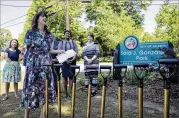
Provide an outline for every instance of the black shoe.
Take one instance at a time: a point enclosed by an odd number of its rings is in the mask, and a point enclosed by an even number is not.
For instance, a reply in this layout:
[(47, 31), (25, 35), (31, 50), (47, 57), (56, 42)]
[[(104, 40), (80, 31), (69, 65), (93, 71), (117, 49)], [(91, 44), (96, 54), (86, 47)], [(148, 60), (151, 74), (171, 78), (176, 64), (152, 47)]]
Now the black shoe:
[(96, 91), (94, 90), (92, 90), (91, 95), (91, 97), (94, 97), (96, 95)]

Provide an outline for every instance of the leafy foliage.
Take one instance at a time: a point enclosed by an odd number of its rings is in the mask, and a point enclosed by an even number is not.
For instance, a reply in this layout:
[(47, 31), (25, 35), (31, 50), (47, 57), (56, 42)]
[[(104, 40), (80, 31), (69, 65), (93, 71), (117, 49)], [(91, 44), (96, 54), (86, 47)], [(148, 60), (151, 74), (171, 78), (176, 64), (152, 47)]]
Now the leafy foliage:
[(175, 47), (176, 46), (177, 46), (179, 42), (179, 20), (178, 15), (179, 17), (179, 11), (178, 7), (179, 7), (178, 5), (163, 5), (160, 10), (156, 17), (157, 26), (156, 30), (155, 35), (157, 39), (157, 40), (164, 41), (169, 41), (173, 43)]
[[(93, 0), (96, 6), (98, 6), (102, 3), (100, 2), (106, 2), (112, 9), (114, 13), (116, 13), (120, 14), (122, 9), (124, 9), (126, 12), (127, 10), (126, 15), (130, 15), (135, 23), (135, 25), (140, 26), (142, 26), (144, 19), (144, 14), (140, 13), (143, 11), (141, 10), (146, 10), (149, 4), (152, 0), (123, 0), (122, 1), (116, 0)], [(88, 5), (86, 11), (87, 11), (89, 20), (96, 20), (99, 14), (98, 13), (97, 11), (96, 13), (95, 6)]]
[(154, 35), (147, 32), (146, 31), (142, 37), (141, 37), (140, 41), (143, 42), (155, 42), (156, 40), (155, 36)]
[[(122, 42), (125, 37), (129, 35), (135, 35), (139, 37), (141, 37), (142, 31), (143, 33), (143, 29), (141, 26), (137, 25), (136, 24), (131, 15), (129, 15), (127, 10), (125, 10), (124, 6), (120, 5), (120, 2), (110, 1), (105, 0), (101, 1), (97, 0), (94, 0), (91, 4), (86, 6), (86, 9), (87, 17), (91, 22), (94, 21), (95, 21), (96, 26), (93, 28), (91, 28), (93, 32), (94, 32), (96, 36), (96, 40), (101, 44), (101, 49), (102, 47), (103, 51), (107, 51), (109, 49), (114, 49), (117, 44)], [(114, 4), (118, 5), (118, 9), (120, 9), (120, 11), (116, 11), (114, 8)]]
[(3, 48), (7, 45), (5, 43), (8, 41), (12, 39), (12, 35), (10, 31), (6, 29), (0, 29), (0, 48)]

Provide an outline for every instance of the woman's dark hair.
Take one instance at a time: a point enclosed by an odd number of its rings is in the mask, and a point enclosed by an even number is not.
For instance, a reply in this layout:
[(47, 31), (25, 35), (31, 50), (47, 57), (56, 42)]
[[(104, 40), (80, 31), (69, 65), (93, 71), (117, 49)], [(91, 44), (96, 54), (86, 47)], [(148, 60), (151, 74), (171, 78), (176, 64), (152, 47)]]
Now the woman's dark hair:
[(94, 41), (94, 34), (93, 33), (89, 33), (88, 36), (91, 36), (93, 39)]
[[(47, 14), (44, 12), (39, 12), (33, 17), (32, 24), (32, 30), (37, 30), (38, 28), (38, 21), (39, 17), (44, 15), (47, 19)], [(45, 25), (44, 28), (45, 31), (49, 36), (50, 32), (48, 30), (47, 25)]]
[(16, 39), (12, 39), (10, 42), (9, 48), (11, 48), (11, 45), (12, 41), (16, 41), (17, 43), (17, 45), (15, 49), (18, 50), (18, 45), (19, 47), (18, 40)]
[(65, 30), (64, 32), (64, 36), (66, 32), (69, 32), (70, 33), (70, 37), (72, 37), (72, 34), (70, 30)]

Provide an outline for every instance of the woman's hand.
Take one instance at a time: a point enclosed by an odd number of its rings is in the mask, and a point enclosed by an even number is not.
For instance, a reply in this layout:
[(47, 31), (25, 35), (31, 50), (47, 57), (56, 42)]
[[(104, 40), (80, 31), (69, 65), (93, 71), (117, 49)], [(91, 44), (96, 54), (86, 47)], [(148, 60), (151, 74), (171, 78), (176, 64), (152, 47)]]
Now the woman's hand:
[(87, 56), (84, 56), (84, 58), (87, 62), (87, 64), (92, 64), (90, 63), (94, 60), (87, 58)]
[(91, 64), (93, 60), (92, 59), (88, 59), (88, 64)]
[(68, 60), (67, 59), (67, 63), (72, 63), (76, 58), (76, 57), (75, 55), (72, 59)]
[(25, 57), (24, 56), (21, 52), (21, 54), (19, 54), (19, 60), (21, 60)]
[(65, 51), (63, 50), (59, 50), (59, 53), (57, 54), (65, 53)]
[(52, 62), (58, 62), (58, 60), (56, 59), (52, 59)]
[(95, 55), (90, 59), (88, 60), (88, 64), (90, 64), (98, 57)]
[(6, 61), (9, 62), (12, 60), (10, 58), (6, 58)]

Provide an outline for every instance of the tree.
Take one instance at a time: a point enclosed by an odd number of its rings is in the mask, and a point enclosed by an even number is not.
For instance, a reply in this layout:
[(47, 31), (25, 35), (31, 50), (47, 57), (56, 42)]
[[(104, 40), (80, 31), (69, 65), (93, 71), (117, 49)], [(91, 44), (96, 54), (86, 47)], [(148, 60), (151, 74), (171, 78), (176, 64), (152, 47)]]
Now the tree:
[[(134, 25), (138, 26), (142, 26), (144, 21), (144, 14), (142, 14), (142, 10), (146, 10), (149, 5), (152, 1), (152, 0), (123, 0), (122, 1), (118, 0), (92, 0), (96, 3), (96, 7), (97, 6), (101, 4), (99, 3), (103, 1), (108, 2), (108, 4), (113, 10), (113, 12), (115, 12), (119, 14), (121, 13), (122, 9), (127, 10), (126, 15), (130, 15), (135, 23)], [(88, 5), (87, 6), (86, 12), (88, 13), (87, 16), (88, 14), (88, 19), (91, 21), (96, 20), (96, 19), (98, 15), (96, 12), (95, 7), (95, 6), (91, 6), (90, 4)]]
[(142, 42), (152, 42), (156, 41), (156, 40), (155, 36), (147, 32), (146, 31), (140, 40)]
[(178, 47), (179, 41), (179, 8), (178, 10), (179, 6), (177, 5), (163, 5), (160, 9), (159, 13), (157, 14), (155, 19), (157, 24), (156, 31), (155, 30), (155, 35), (157, 39), (157, 40), (164, 41), (169, 41), (173, 43), (173, 44), (175, 44), (173, 45)]
[(132, 18), (132, 16), (128, 15), (126, 10), (121, 6), (119, 6), (120, 10), (120, 14), (119, 12), (115, 12), (113, 6), (110, 5), (114, 2), (103, 0), (104, 1), (95, 0), (89, 5), (87, 5), (86, 10), (88, 20), (93, 21), (95, 21), (96, 26), (91, 30), (96, 34), (96, 39), (99, 43), (104, 51), (111, 49), (114, 49), (117, 44), (122, 42), (125, 37), (129, 35), (135, 35), (139, 37), (140, 38), (143, 31), (143, 28), (140, 26), (135, 25), (135, 21)]
[[(23, 44), (24, 37), (27, 30), (30, 29), (31, 29), (31, 24), (33, 16), (39, 11), (43, 10), (44, 9), (40, 9), (39, 6), (47, 6), (53, 4), (53, 6), (52, 7), (45, 10), (48, 14), (55, 12), (57, 12), (56, 13), (48, 17), (48, 21), (47, 25), (49, 30), (55, 35), (56, 39), (62, 39), (64, 38), (65, 22), (65, 3), (61, 0), (62, 1), (52, 0), (33, 0), (32, 4), (29, 10), (28, 11), (27, 20), (24, 26), (24, 29), (19, 38), (21, 45)], [(81, 41), (85, 41), (84, 40), (86, 33), (86, 31), (79, 20), (78, 20), (83, 12), (82, 7), (82, 3), (79, 1), (71, 1), (70, 3), (69, 1), (70, 15), (70, 29), (72, 32), (72, 38), (77, 41), (78, 46), (80, 47), (81, 45)], [(81, 52), (80, 50), (79, 52)]]
[(0, 48), (4, 48), (6, 46), (6, 42), (12, 39), (12, 35), (10, 31), (6, 29), (0, 29)]

